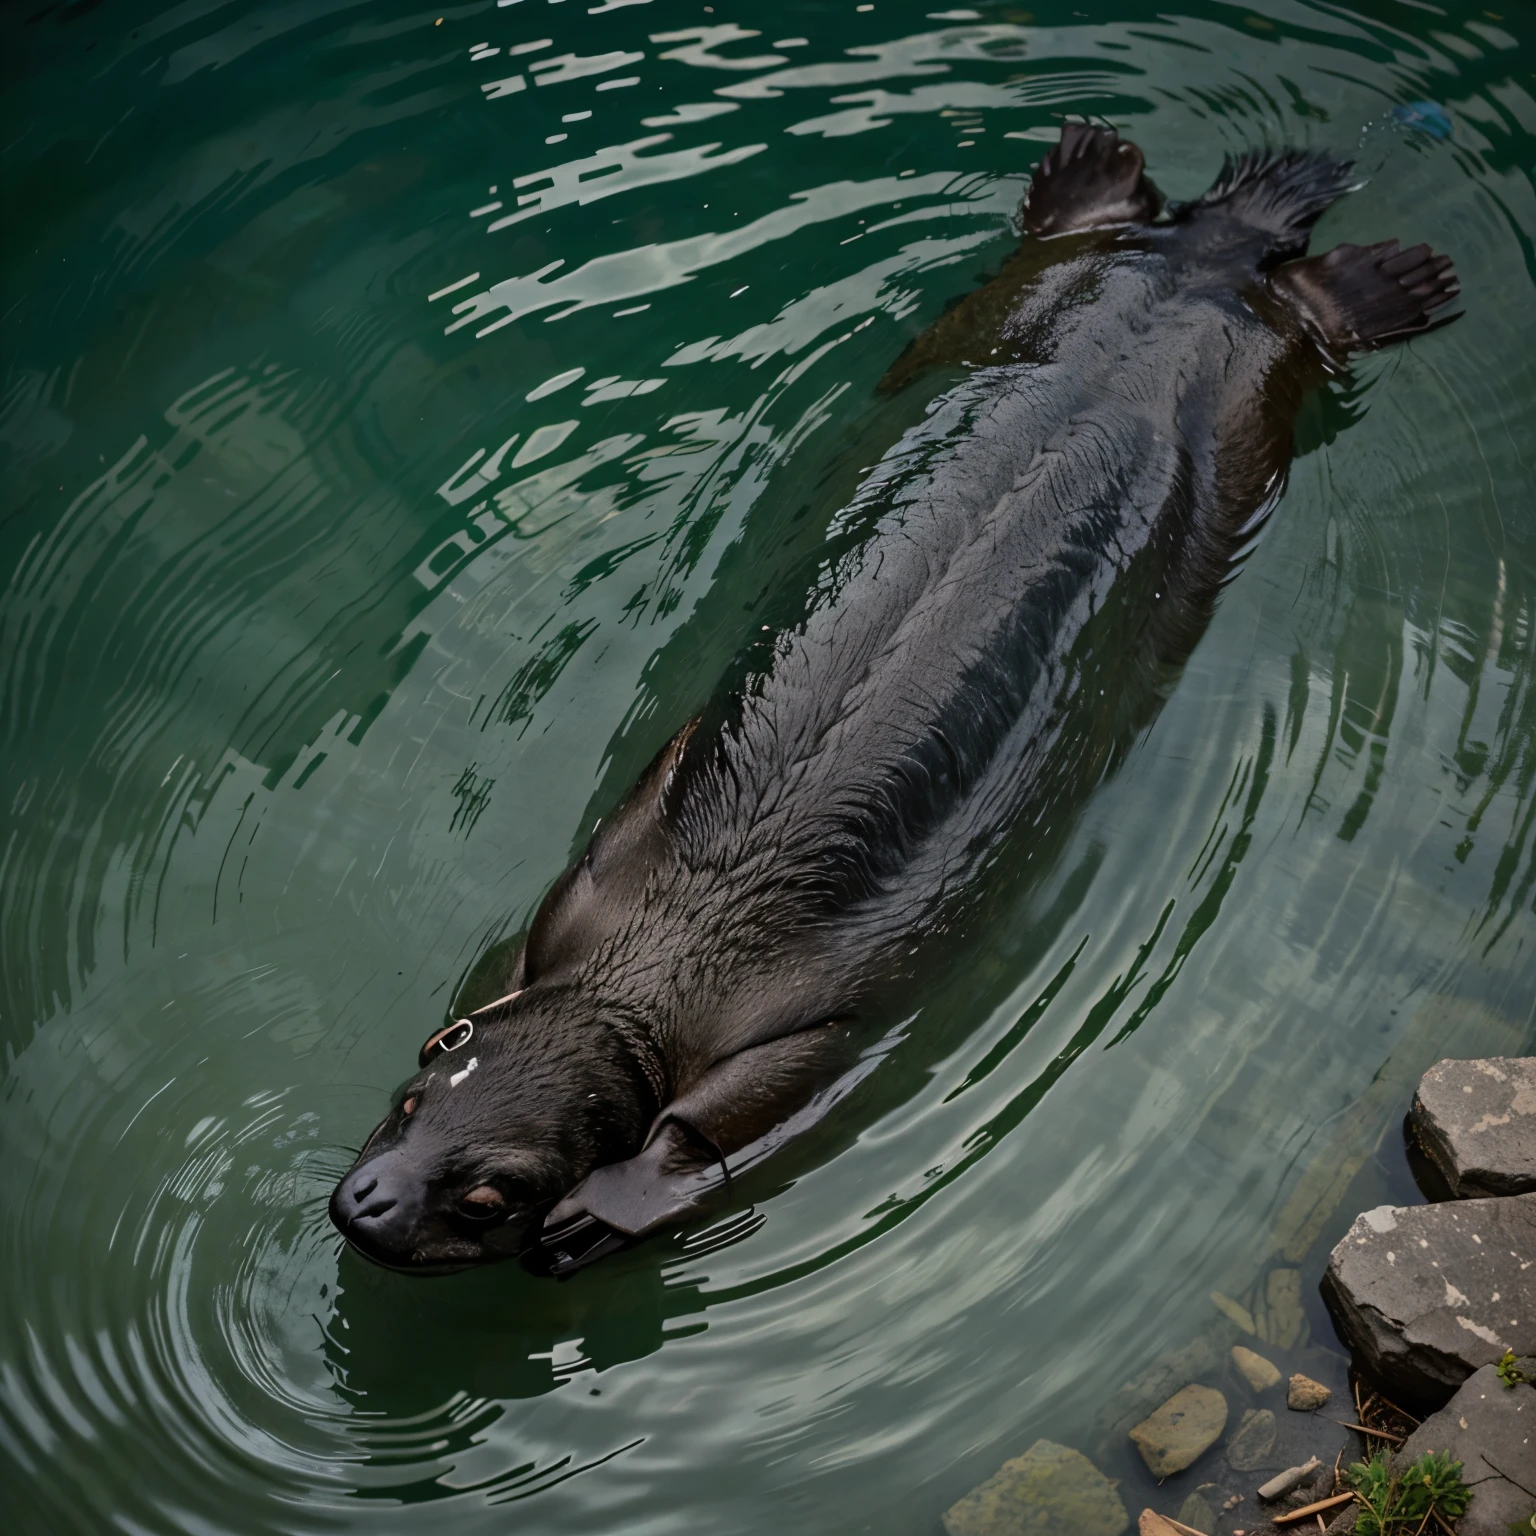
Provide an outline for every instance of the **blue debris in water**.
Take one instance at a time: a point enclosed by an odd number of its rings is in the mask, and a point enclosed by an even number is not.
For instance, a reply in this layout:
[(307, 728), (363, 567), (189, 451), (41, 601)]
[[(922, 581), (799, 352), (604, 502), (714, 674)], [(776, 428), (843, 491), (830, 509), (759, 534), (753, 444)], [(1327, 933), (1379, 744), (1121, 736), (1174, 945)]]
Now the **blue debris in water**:
[(1423, 131), (1438, 140), (1449, 139), (1452, 131), (1451, 120), (1443, 107), (1431, 101), (1416, 101), (1392, 108), (1391, 116), (1396, 123), (1402, 126)]

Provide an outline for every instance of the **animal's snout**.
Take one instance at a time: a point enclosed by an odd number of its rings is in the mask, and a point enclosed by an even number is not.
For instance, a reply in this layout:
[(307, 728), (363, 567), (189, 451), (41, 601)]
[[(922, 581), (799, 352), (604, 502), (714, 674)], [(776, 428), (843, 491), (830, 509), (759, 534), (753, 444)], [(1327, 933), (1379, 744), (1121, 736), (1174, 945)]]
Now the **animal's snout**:
[(387, 1153), (352, 1170), (337, 1187), (330, 1201), (330, 1213), (334, 1224), (352, 1243), (386, 1260), (394, 1260), (410, 1253), (421, 1209), (420, 1179), (397, 1156)]

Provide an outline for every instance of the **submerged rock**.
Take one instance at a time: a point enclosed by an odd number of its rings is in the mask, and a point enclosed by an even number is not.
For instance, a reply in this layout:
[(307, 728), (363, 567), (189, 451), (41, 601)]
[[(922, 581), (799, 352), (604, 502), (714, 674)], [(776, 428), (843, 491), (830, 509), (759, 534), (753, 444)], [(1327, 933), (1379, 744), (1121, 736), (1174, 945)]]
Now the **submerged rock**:
[(955, 1504), (942, 1517), (947, 1536), (1120, 1536), (1131, 1523), (1113, 1484), (1082, 1453), (1042, 1438)]
[(1270, 1272), (1265, 1282), (1266, 1320), (1266, 1335), (1268, 1342), (1284, 1350), (1289, 1350), (1300, 1344), (1305, 1326), (1305, 1320), (1301, 1302), (1301, 1276), (1297, 1269), (1277, 1269)]
[[(1518, 1523), (1536, 1516), (1536, 1490), (1536, 1469), (1536, 1388), (1526, 1382), (1506, 1387), (1493, 1365), (1481, 1367), (1462, 1385), (1445, 1408), (1424, 1421), (1395, 1455), (1394, 1466), (1399, 1471), (1426, 1451), (1444, 1451), (1463, 1463), (1462, 1479), (1473, 1489), (1471, 1503), (1456, 1524), (1458, 1536), (1508, 1536)], [(1517, 1364), (1527, 1377), (1536, 1377), (1536, 1360), (1524, 1359)]]
[(1180, 1348), (1163, 1353), (1152, 1364), (1111, 1393), (1096, 1417), (1094, 1450), (1102, 1459), (1117, 1456), (1124, 1436), (1153, 1410), (1185, 1383), (1219, 1374), (1235, 1334), (1229, 1322), (1224, 1319), (1213, 1323), (1211, 1329)]
[(1207, 1494), (1212, 1493), (1219, 1498), (1220, 1490), (1212, 1484), (1191, 1491), (1183, 1501), (1177, 1517), (1180, 1523), (1207, 1536), (1215, 1536), (1217, 1519), (1216, 1510)]
[(1277, 1437), (1277, 1420), (1271, 1409), (1247, 1411), (1226, 1449), (1226, 1461), (1235, 1471), (1250, 1472), (1271, 1464)]
[(1256, 1334), (1257, 1330), (1256, 1320), (1251, 1312), (1239, 1302), (1219, 1291), (1211, 1291), (1210, 1298), (1217, 1309), (1244, 1332), (1250, 1335)]
[(1379, 1207), (1360, 1216), (1333, 1252), (1321, 1289), (1341, 1337), (1353, 1349), (1358, 1363), (1387, 1390), (1421, 1402), (1442, 1403), (1473, 1371), (1500, 1358), (1509, 1347), (1519, 1354), (1536, 1353), (1536, 1219), (1536, 1194), (1410, 1207)]
[(1458, 1198), (1536, 1192), (1536, 1057), (1498, 1057), (1478, 1060), (1443, 1060), (1423, 1075), (1409, 1117), (1415, 1138)]
[(1287, 1406), (1294, 1411), (1313, 1411), (1322, 1407), (1330, 1400), (1332, 1394), (1329, 1388), (1298, 1372), (1292, 1375), (1288, 1383)]
[(1231, 1354), (1236, 1367), (1252, 1389), (1257, 1392), (1264, 1391), (1278, 1384), (1282, 1378), (1282, 1373), (1270, 1360), (1242, 1346), (1233, 1346)]
[[(1321, 1413), (1281, 1412), (1277, 1401), (1264, 1424), (1265, 1431), (1273, 1424), (1273, 1441), (1268, 1451), (1261, 1451), (1262, 1442), (1258, 1434), (1240, 1440), (1242, 1426), (1228, 1438), (1230, 1442), (1224, 1454), (1225, 1474), (1220, 1476), (1224, 1486), (1252, 1496), (1259, 1484), (1267, 1484), (1284, 1469), (1300, 1468), (1315, 1460), (1322, 1466), (1307, 1475), (1330, 1479), (1336, 1458), (1342, 1465), (1359, 1458), (1359, 1441), (1326, 1410)], [(1335, 1403), (1349, 1398), (1348, 1361), (1339, 1353), (1315, 1345), (1294, 1354), (1288, 1362), (1330, 1390)], [(1239, 1466), (1232, 1460), (1235, 1446), (1238, 1461), (1256, 1464)], [(1253, 1522), (1238, 1519), (1237, 1524), (1248, 1526)]]
[(1207, 1386), (1189, 1385), (1180, 1390), (1129, 1432), (1150, 1471), (1157, 1478), (1166, 1477), (1189, 1466), (1219, 1438), (1225, 1427), (1228, 1414), (1227, 1402), (1221, 1392)]

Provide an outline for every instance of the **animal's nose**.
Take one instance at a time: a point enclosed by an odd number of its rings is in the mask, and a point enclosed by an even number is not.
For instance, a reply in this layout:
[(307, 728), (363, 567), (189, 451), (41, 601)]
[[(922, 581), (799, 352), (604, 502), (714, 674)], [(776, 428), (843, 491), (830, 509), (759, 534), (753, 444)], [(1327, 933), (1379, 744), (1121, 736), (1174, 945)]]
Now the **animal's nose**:
[(380, 1216), (398, 1204), (398, 1198), (387, 1191), (379, 1192), (377, 1175), (363, 1169), (364, 1176), (349, 1185), (343, 1185), (352, 1206), (352, 1220), (365, 1220)]
[(348, 1239), (366, 1249), (388, 1257), (408, 1248), (420, 1212), (419, 1181), (395, 1158), (388, 1154), (353, 1169), (339, 1184), (330, 1201), (331, 1220)]

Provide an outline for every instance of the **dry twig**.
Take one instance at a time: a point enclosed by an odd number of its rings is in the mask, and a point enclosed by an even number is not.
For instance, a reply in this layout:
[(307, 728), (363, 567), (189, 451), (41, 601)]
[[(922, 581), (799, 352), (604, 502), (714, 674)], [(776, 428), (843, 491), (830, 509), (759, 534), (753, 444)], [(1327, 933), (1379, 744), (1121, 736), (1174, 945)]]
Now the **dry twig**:
[(1416, 1427), (1422, 1423), (1421, 1419), (1403, 1409), (1392, 1401), (1381, 1397), (1381, 1401), (1402, 1418), (1408, 1421)]
[(1388, 1440), (1400, 1445), (1404, 1442), (1404, 1437), (1392, 1433), (1388, 1431), (1372, 1428), (1363, 1424), (1353, 1424), (1338, 1420), (1332, 1420), (1342, 1426), (1363, 1434)]
[(1297, 1509), (1272, 1516), (1272, 1523), (1277, 1526), (1286, 1525), (1328, 1509), (1336, 1508), (1355, 1500), (1355, 1494), (1351, 1492), (1312, 1503)]
[(1179, 1531), (1186, 1533), (1186, 1536), (1204, 1536), (1204, 1533), (1199, 1532), (1170, 1516), (1164, 1516), (1162, 1518)]

